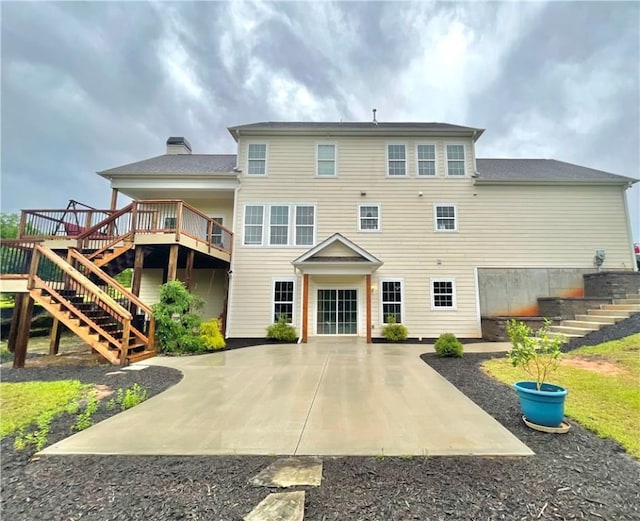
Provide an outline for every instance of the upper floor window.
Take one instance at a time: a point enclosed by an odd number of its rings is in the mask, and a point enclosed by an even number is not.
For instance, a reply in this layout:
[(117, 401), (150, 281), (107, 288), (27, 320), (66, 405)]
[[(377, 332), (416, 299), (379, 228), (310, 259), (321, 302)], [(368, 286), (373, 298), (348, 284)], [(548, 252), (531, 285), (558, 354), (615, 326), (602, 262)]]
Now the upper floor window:
[(267, 144), (250, 143), (248, 146), (248, 169), (247, 171), (248, 175), (266, 175)]
[(216, 224), (213, 224), (211, 234), (211, 244), (218, 246), (223, 246), (223, 231), (221, 227), (224, 225), (224, 221), (223, 217), (212, 217)]
[(388, 176), (406, 176), (406, 146), (403, 144), (389, 144), (387, 152), (388, 160)]
[(380, 231), (380, 205), (359, 205), (359, 231)]
[(288, 234), (289, 228), (289, 206), (274, 206), (276, 205), (270, 207), (270, 220), (269, 245), (287, 245), (289, 236)]
[(381, 291), (382, 319), (383, 323), (389, 323), (389, 317), (393, 317), (396, 323), (402, 323), (403, 313), (403, 301), (402, 280), (381, 280)]
[(317, 175), (323, 177), (337, 176), (336, 159), (336, 144), (317, 144)]
[(262, 245), (263, 241), (270, 246), (306, 246), (313, 245), (315, 241), (315, 206), (307, 205), (275, 204), (270, 205), (245, 205), (244, 234), (243, 245)]
[(417, 174), (419, 176), (436, 176), (436, 149), (435, 144), (417, 144)]
[(315, 216), (315, 208), (312, 206), (296, 206), (295, 237), (295, 245), (314, 245)]
[(264, 206), (260, 205), (249, 205), (245, 207), (244, 230), (244, 245), (262, 245), (263, 232)]
[(435, 231), (457, 231), (457, 224), (456, 207), (452, 204), (435, 204), (434, 211)]
[(465, 147), (461, 144), (449, 144), (446, 146), (447, 156), (447, 175), (452, 176), (465, 176)]
[(455, 278), (433, 278), (431, 281), (431, 306), (433, 310), (456, 310)]

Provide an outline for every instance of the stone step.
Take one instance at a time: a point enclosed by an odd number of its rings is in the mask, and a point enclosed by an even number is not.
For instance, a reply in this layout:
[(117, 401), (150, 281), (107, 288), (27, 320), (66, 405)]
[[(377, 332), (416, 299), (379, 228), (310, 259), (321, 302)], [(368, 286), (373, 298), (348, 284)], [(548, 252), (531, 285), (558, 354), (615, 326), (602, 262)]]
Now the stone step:
[(570, 327), (574, 328), (587, 329), (593, 331), (599, 330), (601, 326), (597, 323), (591, 321), (571, 320), (565, 320), (561, 322), (560, 327)]
[(607, 310), (620, 310), (629, 312), (633, 313), (636, 312), (640, 312), (640, 305), (630, 304), (602, 304), (600, 309)]
[(585, 322), (590, 322), (598, 324), (602, 327), (607, 325), (611, 325), (616, 323), (617, 321), (615, 317), (605, 316), (599, 315), (601, 316), (593, 315), (576, 315), (574, 320)]
[(628, 297), (624, 299), (613, 299), (613, 304), (618, 304), (625, 305), (629, 304), (634, 305), (640, 305), (640, 297)]
[(580, 334), (566, 333), (556, 332), (549, 330), (546, 334), (550, 337), (554, 337), (561, 336), (567, 341), (573, 338), (580, 338), (584, 336), (584, 334)]
[(582, 328), (578, 327), (560, 326), (551, 326), (548, 332), (559, 333), (563, 335), (574, 335), (579, 337), (587, 334), (593, 331), (592, 329)]
[(619, 320), (623, 320), (629, 317), (630, 313), (619, 310), (608, 310), (588, 309), (588, 314), (592, 316), (605, 316), (614, 317)]

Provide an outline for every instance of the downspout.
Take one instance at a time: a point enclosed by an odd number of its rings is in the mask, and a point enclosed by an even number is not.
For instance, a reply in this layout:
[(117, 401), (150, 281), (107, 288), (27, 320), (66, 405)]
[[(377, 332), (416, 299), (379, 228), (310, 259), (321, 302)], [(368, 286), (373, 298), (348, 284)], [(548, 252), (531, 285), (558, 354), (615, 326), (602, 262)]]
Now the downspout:
[(474, 175), (477, 174), (477, 170), (476, 151), (475, 151), (476, 133), (477, 133), (474, 129), (472, 136), (472, 147), (473, 161)]
[(634, 248), (631, 222), (628, 201), (628, 197), (626, 191), (633, 185), (630, 182), (622, 191), (622, 195), (624, 203), (625, 215), (627, 231), (628, 241), (632, 263), (632, 271), (640, 271), (636, 261)]
[[(225, 338), (228, 338), (232, 319), (233, 301), (234, 290), (233, 277), (233, 271), (235, 260), (235, 251), (232, 251), (230, 265), (227, 275), (228, 280), (227, 287), (227, 310), (225, 328)], [(237, 249), (238, 242), (238, 238), (236, 226), (237, 221), (236, 216), (238, 196), (241, 187), (238, 184), (234, 190), (233, 212), (232, 221), (233, 245), (233, 250)]]
[[(305, 291), (305, 277), (301, 272), (301, 291), (300, 296), (301, 294), (300, 303), (301, 303), (299, 317), (300, 315), (299, 328), (300, 333), (298, 337), (297, 344), (301, 344), (303, 339), (303, 324), (304, 316), (303, 310), (304, 302), (303, 302)], [(298, 273), (298, 268), (294, 266), (294, 273), (297, 279)]]

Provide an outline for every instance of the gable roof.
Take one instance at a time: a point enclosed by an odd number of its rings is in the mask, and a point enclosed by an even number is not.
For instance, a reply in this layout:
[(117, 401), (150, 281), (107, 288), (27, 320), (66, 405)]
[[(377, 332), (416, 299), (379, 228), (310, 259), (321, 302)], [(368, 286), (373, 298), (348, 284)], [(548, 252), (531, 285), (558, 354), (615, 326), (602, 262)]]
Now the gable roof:
[[(336, 268), (354, 267), (358, 270), (363, 269), (368, 272), (374, 271), (383, 264), (383, 262), (341, 234), (335, 233), (291, 262), (296, 268), (321, 267), (320, 270), (332, 270)], [(329, 250), (336, 245), (341, 245), (346, 251), (347, 255), (321, 255)]]
[(639, 180), (578, 165), (551, 159), (478, 159), (476, 161), (476, 183), (509, 182), (539, 182), (543, 183), (580, 182), (612, 184), (624, 184), (637, 182)]
[(236, 141), (240, 134), (269, 133), (278, 133), (315, 134), (328, 132), (338, 134), (387, 134), (391, 133), (451, 135), (456, 136), (470, 136), (476, 141), (484, 131), (483, 129), (437, 122), (302, 122), (268, 121), (228, 127), (229, 131)]
[(126, 175), (147, 175), (151, 176), (184, 174), (182, 175), (235, 174), (233, 170), (237, 163), (237, 156), (233, 154), (166, 154), (159, 156), (98, 172), (102, 177), (108, 177)]

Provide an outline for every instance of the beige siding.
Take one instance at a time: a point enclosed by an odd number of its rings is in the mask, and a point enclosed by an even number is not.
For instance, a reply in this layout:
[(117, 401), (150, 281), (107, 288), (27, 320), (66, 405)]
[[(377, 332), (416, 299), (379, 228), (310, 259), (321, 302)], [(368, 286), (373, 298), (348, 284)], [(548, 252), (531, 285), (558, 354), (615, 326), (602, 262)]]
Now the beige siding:
[(208, 216), (214, 218), (219, 217), (223, 217), (223, 226), (229, 229), (232, 229), (233, 219), (233, 198), (223, 199), (209, 198), (211, 199), (185, 199), (185, 202), (196, 208)]
[(159, 289), (163, 282), (163, 269), (143, 269), (140, 287), (140, 298), (146, 305), (151, 305), (159, 302)]
[[(378, 285), (380, 277), (404, 279), (405, 321), (411, 336), (434, 337), (447, 330), (466, 337), (480, 336), (475, 274), (475, 267), (521, 267), (592, 268), (595, 249), (604, 248), (607, 256), (604, 269), (632, 269), (621, 187), (606, 186), (475, 186), (471, 177), (449, 179), (445, 175), (445, 140), (437, 140), (438, 176), (434, 178), (416, 178), (415, 145), (420, 139), (390, 139), (323, 136), (321, 140), (311, 137), (272, 137), (250, 141), (268, 143), (268, 176), (262, 177), (242, 176), (236, 215), (236, 237), (233, 264), (233, 303), (230, 319), (229, 336), (263, 336), (270, 319), (272, 280), (276, 276), (291, 277), (295, 273), (291, 261), (307, 251), (307, 247), (251, 247), (242, 245), (244, 205), (250, 203), (314, 204), (316, 208), (316, 242), (322, 241), (338, 231), (385, 263), (373, 276), (372, 315), (375, 336), (380, 332), (380, 297)], [(457, 306), (455, 311), (431, 311), (430, 278), (455, 278)], [(338, 176), (334, 178), (315, 177), (315, 143), (328, 141), (338, 144)], [(386, 143), (407, 143), (407, 178), (386, 177)], [(451, 203), (457, 207), (458, 232), (434, 232), (434, 206), (438, 203)], [(358, 204), (381, 204), (381, 232), (358, 232)], [(239, 146), (239, 167), (246, 173), (246, 146), (242, 141)], [(473, 172), (472, 145), (466, 140), (467, 173)], [(298, 280), (296, 316), (300, 317), (301, 284)]]

